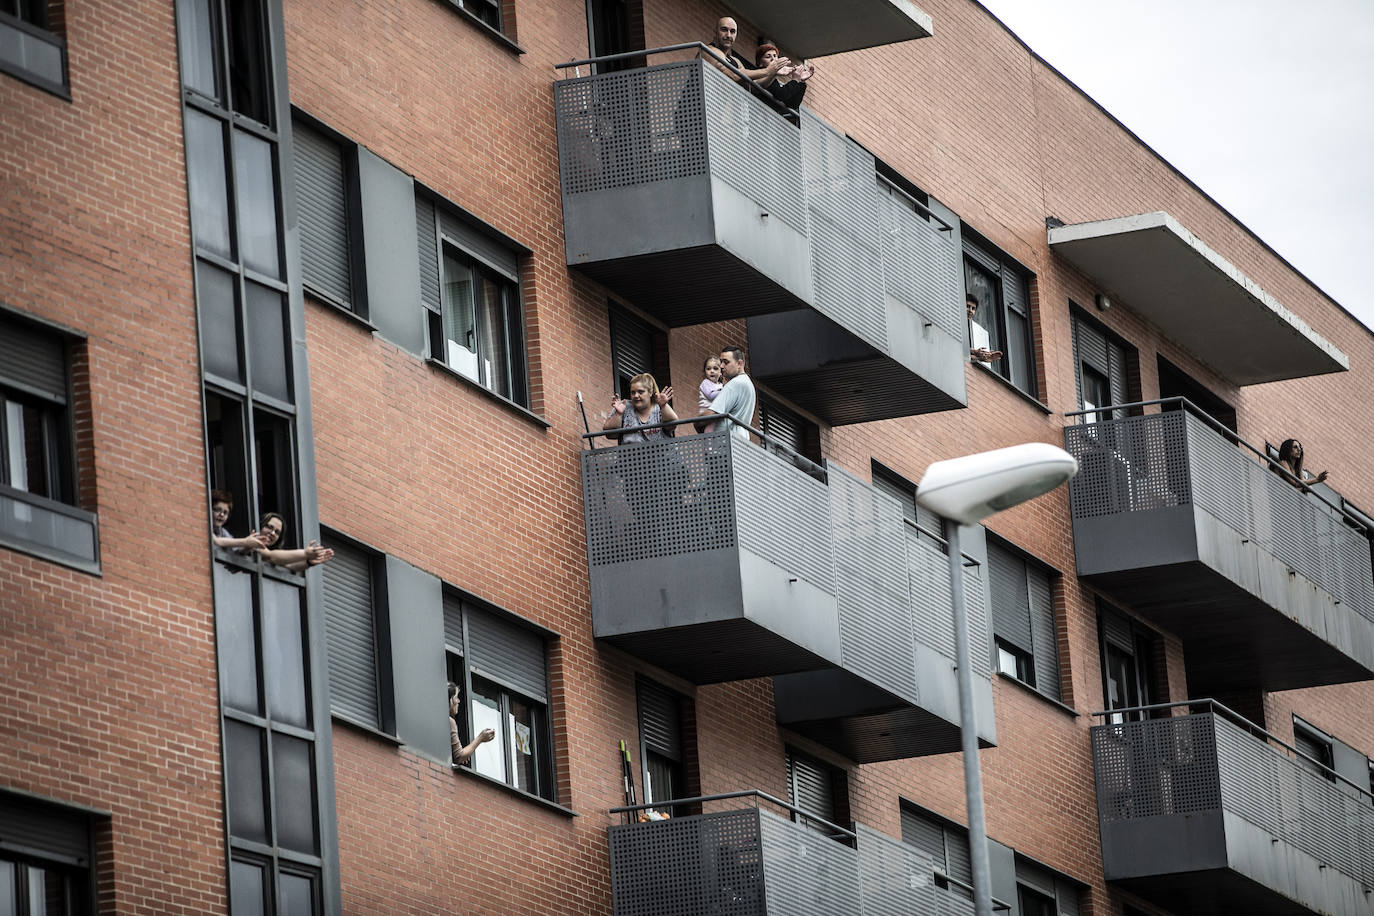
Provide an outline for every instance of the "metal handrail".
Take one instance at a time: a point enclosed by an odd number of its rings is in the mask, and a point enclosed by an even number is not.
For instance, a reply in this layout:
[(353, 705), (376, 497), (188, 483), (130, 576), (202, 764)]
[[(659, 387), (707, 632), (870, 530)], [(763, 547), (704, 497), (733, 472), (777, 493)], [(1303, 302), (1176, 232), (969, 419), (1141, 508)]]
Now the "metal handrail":
[(806, 472), (824, 480), (828, 471), (824, 466), (813, 461), (782, 442), (747, 423), (742, 422), (731, 415), (715, 413), (650, 424), (639, 425), (628, 429), (617, 428), (589, 431), (580, 435), (583, 440), (593, 440), (600, 437), (617, 438), (621, 435), (649, 429), (666, 429), (688, 424), (712, 423), (724, 420), (743, 428), (759, 438), (765, 447), (783, 452), (795, 462), (800, 462)]
[(1313, 764), (1335, 781), (1340, 781), (1350, 786), (1369, 799), (1374, 800), (1374, 795), (1369, 787), (1355, 783), (1330, 767), (1293, 746), (1213, 698), (1198, 699), (1146, 705), (1090, 713), (1094, 717), (1105, 717), (1181, 708), (1205, 707), (1211, 712), (1225, 717), (1255, 735), (1281, 747)]
[(713, 59), (712, 63), (717, 63), (735, 74), (747, 90), (759, 98), (784, 117), (793, 114), (791, 110), (777, 100), (740, 69), (724, 58), (717, 58), (706, 43), (697, 41), (648, 49), (644, 49), (576, 60), (554, 65), (554, 70), (565, 70), (573, 68), (636, 58), (646, 58), (652, 55), (695, 49), (698, 53), (697, 60), (703, 60), (699, 55), (703, 52), (711, 55)]
[[(1267, 454), (1241, 437), (1183, 395), (1166, 398), (1140, 401), (1116, 405), (1108, 405), (1090, 410), (1064, 412), (1065, 417), (1081, 417), (1087, 415), (1099, 415), (1120, 410), (1172, 404), (1179, 404), (1234, 444), (1242, 446), (1253, 453), (1272, 470), (1289, 480), (1296, 480), (1290, 472)], [(1353, 527), (1362, 532), (1366, 538), (1374, 539), (1374, 531), (1346, 508), (1331, 501), (1304, 482), (1299, 481), (1302, 490), (1340, 514)]]
[[(972, 897), (975, 893), (974, 886), (951, 875), (946, 871), (935, 867), (932, 872), (936, 877), (963, 890), (967, 891)], [(1011, 905), (994, 896), (991, 899), (993, 911), (1011, 911)]]
[(940, 224), (941, 228), (939, 231), (953, 231), (953, 226), (947, 222), (939, 215), (889, 179), (882, 178), (885, 185), (899, 194), (914, 207)]
[(790, 803), (781, 800), (760, 790), (754, 789), (733, 792), (641, 803), (633, 805), (614, 807), (608, 810), (609, 815), (621, 814), (654, 808), (666, 808), (740, 798), (756, 797), (789, 811), (805, 819), (822, 825), (851, 840), (857, 840), (857, 834), (853, 831), (805, 811)]

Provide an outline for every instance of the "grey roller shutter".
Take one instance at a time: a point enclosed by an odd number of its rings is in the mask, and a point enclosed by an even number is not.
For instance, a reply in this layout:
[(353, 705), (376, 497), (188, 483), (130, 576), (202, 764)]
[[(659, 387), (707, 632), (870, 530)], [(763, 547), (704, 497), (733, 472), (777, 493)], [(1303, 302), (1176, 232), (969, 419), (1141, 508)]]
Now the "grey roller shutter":
[(948, 872), (951, 877), (966, 884), (972, 884), (971, 852), (968, 836), (965, 831), (945, 827), (944, 831), (948, 862)]
[(371, 557), (361, 549), (338, 543), (330, 543), (335, 552), (331, 562), (322, 566), (323, 584), (322, 594), (326, 625), (331, 708), (343, 715), (374, 728), (380, 728), (377, 677)]
[(300, 225), (301, 259), (305, 284), (328, 297), (352, 307), (346, 180), (342, 150), (338, 144), (308, 127), (296, 123), (293, 129), (295, 165)]
[(1036, 679), (1035, 686), (1042, 693), (1056, 700), (1060, 700), (1060, 682), (1057, 658), (1057, 638), (1055, 630), (1054, 611), (1050, 578), (1043, 570), (1027, 564), (1030, 603), (1029, 614), (1032, 633), (1034, 664)]
[(418, 194), (415, 199), (421, 301), (425, 308), (436, 313), (441, 312), (440, 274), (437, 233), (435, 219), (435, 208), (432, 201)]
[(831, 822), (836, 821), (834, 790), (834, 771), (830, 767), (802, 755), (788, 752), (787, 759), (791, 802), (803, 811)]
[(1055, 895), (1060, 916), (1079, 916), (1080, 909), (1079, 904), (1079, 898), (1080, 892), (1078, 886), (1069, 881), (1063, 879), (1055, 878), (1056, 891)]
[(505, 245), (447, 211), (439, 210), (440, 231), (445, 239), (455, 245), (468, 255), (515, 283), (519, 282), (517, 254)]
[(628, 380), (638, 374), (652, 372), (653, 366), (653, 335), (648, 326), (636, 318), (618, 309), (612, 309), (610, 313), (610, 327), (613, 364), (615, 374)]
[(443, 596), (443, 609), (445, 642), (447, 650), (461, 656), (465, 654), (464, 649), (465, 644), (463, 634), (463, 603), (460, 598), (446, 592)]
[[(1128, 361), (1125, 346), (1088, 320), (1075, 313), (1073, 323), (1073, 334), (1075, 353), (1075, 374), (1079, 404), (1082, 405), (1082, 365), (1086, 364), (1108, 378), (1110, 399), (1113, 404), (1128, 403), (1129, 397)], [(1123, 416), (1125, 412), (1115, 412), (1114, 416)]]
[(931, 856), (934, 861), (934, 867), (941, 870), (947, 870), (947, 859), (945, 850), (944, 833), (942, 825), (903, 805), (901, 812), (901, 832), (903, 842), (912, 845)]
[(675, 761), (682, 760), (681, 696), (675, 692), (649, 681), (640, 681), (638, 693), (640, 734), (646, 748)]
[(90, 815), (21, 796), (0, 793), (0, 851), (38, 857), (67, 864), (87, 867), (90, 862)]
[(1020, 558), (996, 543), (988, 542), (988, 559), (992, 612), (995, 636), (1011, 644), (1027, 654), (1033, 654), (1034, 650), (1031, 628), (1026, 563)]
[(66, 345), (60, 337), (37, 329), (30, 325), (0, 316), (0, 383), (56, 403), (65, 404), (67, 399)]
[(800, 454), (806, 454), (805, 436), (805, 421), (796, 413), (767, 398), (761, 398), (760, 403), (760, 424), (762, 431), (774, 440)]
[(468, 662), (471, 671), (496, 682), (540, 703), (547, 703), (545, 652), (545, 641), (542, 635), (482, 609), (469, 607), (467, 612)]
[(1121, 615), (1112, 611), (1104, 609), (1101, 614), (1101, 624), (1105, 640), (1134, 658), (1135, 648), (1131, 624), (1128, 619)]
[(998, 258), (965, 235), (962, 240), (964, 253), (975, 262), (995, 275), (999, 275), (1001, 271), (1001, 264)]

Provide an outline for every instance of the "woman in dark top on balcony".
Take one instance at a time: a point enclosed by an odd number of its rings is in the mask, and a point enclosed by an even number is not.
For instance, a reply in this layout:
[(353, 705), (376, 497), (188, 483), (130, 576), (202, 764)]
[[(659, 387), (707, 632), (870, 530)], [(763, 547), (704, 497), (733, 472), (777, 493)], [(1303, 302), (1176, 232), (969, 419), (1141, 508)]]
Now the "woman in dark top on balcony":
[(1289, 482), (1304, 489), (1311, 484), (1324, 482), (1328, 476), (1328, 472), (1324, 470), (1314, 476), (1310, 476), (1303, 468), (1304, 451), (1302, 445), (1298, 440), (1290, 438), (1282, 443), (1279, 450), (1278, 466), (1283, 469), (1286, 477), (1291, 478)]
[[(800, 106), (807, 88), (805, 81), (813, 75), (815, 69), (806, 61), (800, 64), (783, 66), (770, 80), (760, 82), (761, 87), (767, 91), (779, 102), (794, 110)], [(756, 65), (759, 69), (766, 70), (778, 59), (779, 53), (777, 46), (770, 43), (764, 43), (759, 46), (756, 52)]]
[[(618, 396), (613, 397), (613, 410), (603, 423), (603, 430), (626, 430), (611, 437), (619, 439), (621, 445), (674, 435), (674, 427), (662, 428), (655, 425), (679, 419), (669, 402), (672, 395), (671, 386), (660, 391), (654, 377), (646, 372), (631, 378), (629, 389), (631, 398), (628, 402)], [(640, 430), (643, 426), (653, 426), (656, 428)]]

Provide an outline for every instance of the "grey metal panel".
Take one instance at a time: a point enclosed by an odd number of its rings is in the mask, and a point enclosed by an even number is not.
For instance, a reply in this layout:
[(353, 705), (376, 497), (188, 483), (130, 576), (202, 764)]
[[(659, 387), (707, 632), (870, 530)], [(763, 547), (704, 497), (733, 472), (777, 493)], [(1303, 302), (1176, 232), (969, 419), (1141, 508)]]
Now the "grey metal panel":
[(830, 541), (830, 499), (825, 485), (783, 458), (735, 437), (728, 437), (735, 480), (735, 493), (740, 544), (824, 591), (834, 593), (836, 589), (835, 570)]
[(442, 589), (439, 579), (391, 555), (386, 555), (385, 567), (391, 641), (391, 654), (397, 737), (433, 759), (448, 762), (452, 756), (447, 721), (447, 669), (445, 653)]
[(646, 747), (676, 760), (681, 759), (682, 753), (681, 695), (654, 682), (641, 679), (638, 683), (639, 726), (642, 739)]
[(860, 897), (858, 911), (865, 916), (911, 916), (936, 912), (936, 890), (933, 879), (934, 861), (929, 854), (910, 843), (897, 841), (859, 823), (856, 827), (859, 862)]
[(445, 590), (442, 597), (444, 624), (444, 636), (446, 650), (461, 656), (465, 654), (465, 641), (463, 633), (463, 611), (464, 603), (461, 598)]
[(765, 877), (758, 809), (748, 809), (709, 813), (654, 822), (612, 825), (608, 832), (614, 916), (699, 916), (704, 913), (719, 913), (734, 916), (764, 916), (769, 913), (764, 890)]
[(90, 864), (91, 814), (30, 798), (0, 791), (0, 851), (28, 855), (84, 867)]
[(437, 314), (442, 311), (439, 258), (435, 207), (433, 201), (418, 193), (415, 198), (418, 264), (422, 306)]
[(380, 728), (372, 583), (372, 559), (367, 552), (345, 544), (326, 540), (326, 545), (334, 549), (333, 559), (322, 567), (322, 604), (325, 614), (331, 707), (365, 724)]
[(67, 367), (65, 342), (59, 336), (39, 330), (25, 323), (0, 315), (0, 382), (59, 403), (67, 403)]
[(768, 913), (792, 916), (832, 916), (837, 913), (852, 912), (859, 893), (858, 854), (854, 849), (765, 810), (758, 811)]
[(912, 601), (906, 553), (907, 527), (901, 505), (891, 497), (832, 465), (829, 470), (830, 498), (843, 667), (913, 703), (918, 701), (915, 665)]
[(1070, 483), (1071, 510), (1075, 519), (1191, 504), (1192, 494), (1185, 415), (1178, 410), (1163, 413), (1065, 427), (1065, 447), (1079, 461), (1080, 471)]
[(337, 143), (297, 121), (293, 126), (294, 160), (300, 228), (302, 273), (304, 282), (330, 297), (346, 305), (351, 303), (351, 285), (346, 188), (342, 151)]
[(1034, 647), (1030, 617), (1028, 576), (1027, 565), (1022, 558), (996, 543), (988, 542), (988, 564), (994, 635), (1033, 655)]
[(963, 271), (961, 253), (956, 235), (913, 209), (897, 192), (878, 193), (883, 245), (883, 262), (887, 293), (922, 315), (955, 339), (962, 340), (966, 333), (966, 317), (962, 302)]
[(875, 182), (875, 163), (873, 157), (805, 108), (801, 111), (803, 160), (811, 245), (815, 308), (883, 353), (889, 352), (879, 238), (878, 197)]
[[(987, 844), (990, 877), (991, 893), (995, 899), (1012, 903), (1013, 909), (1009, 916), (1027, 916), (1019, 912), (1017, 880), (1020, 871), (1013, 848), (989, 838)], [(1049, 896), (1053, 897), (1053, 889), (1051, 885)]]
[(363, 250), (367, 252), (367, 300), (370, 319), (384, 337), (414, 354), (425, 354), (427, 331), (421, 307), (420, 277), (414, 268), (419, 258), (414, 183), (410, 177), (361, 146), (358, 150), (359, 185), (361, 202)]
[(469, 606), (466, 610), (468, 645), (467, 661), (472, 671), (513, 689), (527, 697), (542, 703), (547, 703), (547, 680), (545, 656), (545, 640), (543, 635), (488, 610)]
[(443, 239), (455, 245), (464, 252), (515, 283), (519, 283), (518, 255), (506, 245), (446, 209), (438, 208), (439, 229)]

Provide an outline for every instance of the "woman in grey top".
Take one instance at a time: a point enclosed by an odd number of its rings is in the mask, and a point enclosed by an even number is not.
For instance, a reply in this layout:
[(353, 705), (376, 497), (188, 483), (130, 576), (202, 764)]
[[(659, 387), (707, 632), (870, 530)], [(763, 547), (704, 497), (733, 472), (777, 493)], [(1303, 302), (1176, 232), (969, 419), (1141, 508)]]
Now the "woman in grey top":
[[(624, 430), (611, 438), (618, 438), (621, 445), (637, 442), (643, 442), (674, 435), (674, 427), (663, 428), (655, 427), (658, 423), (676, 421), (678, 417), (669, 402), (672, 396), (672, 387), (660, 390), (653, 376), (646, 372), (632, 378), (629, 386), (630, 396), (629, 402), (617, 396), (613, 400), (613, 410), (603, 423), (603, 430)], [(655, 426), (650, 429), (640, 429), (646, 426)]]

